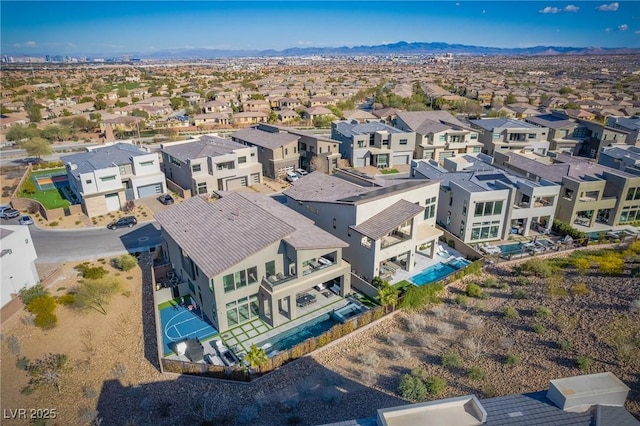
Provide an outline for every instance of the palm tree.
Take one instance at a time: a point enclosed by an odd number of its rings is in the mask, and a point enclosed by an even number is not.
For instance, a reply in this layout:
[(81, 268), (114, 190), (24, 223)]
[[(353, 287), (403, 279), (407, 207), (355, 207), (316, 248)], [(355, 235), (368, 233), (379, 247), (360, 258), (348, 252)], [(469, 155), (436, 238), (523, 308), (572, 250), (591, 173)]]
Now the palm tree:
[(386, 281), (385, 281), (380, 289), (379, 289), (377, 298), (385, 309), (385, 312), (387, 312), (387, 307), (391, 306), (393, 311), (398, 301), (399, 292), (397, 288), (392, 286)]
[(265, 349), (259, 348), (254, 344), (252, 344), (248, 353), (244, 356), (244, 360), (249, 363), (250, 367), (259, 371), (264, 366), (268, 363), (269, 359), (266, 354)]

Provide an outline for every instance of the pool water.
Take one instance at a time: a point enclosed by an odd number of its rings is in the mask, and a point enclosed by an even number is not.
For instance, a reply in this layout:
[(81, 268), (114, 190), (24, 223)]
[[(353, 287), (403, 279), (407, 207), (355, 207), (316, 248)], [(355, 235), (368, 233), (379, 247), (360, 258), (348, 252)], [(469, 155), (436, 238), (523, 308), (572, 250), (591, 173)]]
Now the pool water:
[(317, 337), (330, 329), (340, 322), (328, 313), (308, 321), (282, 333), (276, 335), (256, 345), (261, 347), (268, 343), (271, 344), (269, 351), (281, 351), (289, 349), (306, 340), (312, 337)]
[(333, 314), (337, 320), (343, 323), (348, 319), (353, 317), (359, 314), (364, 311), (364, 308), (353, 303), (349, 303), (349, 304), (341, 308), (334, 310)]
[(410, 278), (410, 281), (414, 283), (415, 285), (420, 286), (438, 281), (454, 273), (458, 270), (464, 267), (470, 263), (467, 259), (458, 258), (448, 263), (439, 263), (427, 268), (418, 274)]
[(526, 253), (526, 249), (524, 247), (520, 242), (515, 242), (517, 243), (511, 243), (498, 246), (500, 250), (502, 255), (509, 256), (507, 255)]

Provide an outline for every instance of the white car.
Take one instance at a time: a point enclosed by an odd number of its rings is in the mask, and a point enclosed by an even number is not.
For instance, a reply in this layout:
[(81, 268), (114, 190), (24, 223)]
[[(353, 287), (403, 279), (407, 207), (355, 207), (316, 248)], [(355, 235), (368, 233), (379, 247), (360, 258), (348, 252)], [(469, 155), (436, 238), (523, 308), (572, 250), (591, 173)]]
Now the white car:
[(293, 182), (299, 179), (299, 177), (296, 173), (292, 171), (289, 171), (287, 172), (285, 177), (288, 182)]
[(296, 169), (295, 172), (301, 177), (308, 175), (308, 172), (306, 170), (300, 169)]
[(34, 224), (34, 222), (31, 216), (27, 215), (20, 217), (19, 222), (20, 225), (30, 225)]

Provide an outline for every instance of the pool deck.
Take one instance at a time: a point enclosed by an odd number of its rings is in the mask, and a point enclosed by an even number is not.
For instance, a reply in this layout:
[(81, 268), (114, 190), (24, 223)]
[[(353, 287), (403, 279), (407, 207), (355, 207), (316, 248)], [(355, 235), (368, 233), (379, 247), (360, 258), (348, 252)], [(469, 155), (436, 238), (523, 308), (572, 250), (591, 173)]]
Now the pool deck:
[[(411, 281), (410, 278), (420, 273), (430, 267), (439, 263), (445, 263), (449, 260), (460, 257), (464, 258), (465, 256), (456, 250), (440, 242), (441, 252), (442, 254), (436, 254), (434, 258), (430, 258), (427, 254), (420, 251), (417, 251), (415, 258), (415, 265), (412, 271), (407, 271), (399, 268), (394, 274), (392, 278), (389, 282), (391, 285), (404, 280)], [(443, 255), (445, 252), (448, 255)]]

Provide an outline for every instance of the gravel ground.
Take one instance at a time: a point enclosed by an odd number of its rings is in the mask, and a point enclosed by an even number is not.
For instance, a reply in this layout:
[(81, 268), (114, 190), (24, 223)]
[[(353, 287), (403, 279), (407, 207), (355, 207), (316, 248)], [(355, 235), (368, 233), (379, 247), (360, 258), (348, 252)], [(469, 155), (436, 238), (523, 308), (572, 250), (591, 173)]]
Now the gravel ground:
[[(636, 416), (640, 416), (640, 365), (637, 357), (623, 362), (608, 340), (615, 326), (639, 327), (640, 313), (629, 314), (628, 306), (640, 293), (637, 279), (626, 277), (579, 276), (568, 271), (563, 283), (584, 282), (590, 290), (588, 295), (553, 299), (548, 295), (545, 280), (533, 279), (527, 286), (519, 286), (507, 267), (502, 265), (489, 271), (506, 287), (485, 289), (491, 296), (485, 300), (469, 300), (465, 306), (447, 303), (425, 311), (392, 315), (369, 327), (249, 384), (166, 375), (158, 373), (154, 334), (155, 326), (149, 269), (150, 259), (142, 259), (141, 287), (134, 286), (131, 295), (105, 317), (98, 315), (97, 326), (103, 331), (94, 335), (93, 354), (87, 363), (83, 347), (68, 353), (73, 359), (73, 370), (66, 375), (61, 392), (44, 388), (27, 397), (18, 393), (26, 381), (25, 374), (13, 365), (14, 355), (2, 344), (2, 408), (56, 406), (61, 414), (57, 424), (84, 424), (99, 416), (103, 425), (167, 425), (200, 423), (270, 425), (293, 424), (314, 425), (375, 415), (378, 408), (407, 404), (396, 393), (400, 377), (417, 366), (448, 381), (444, 397), (474, 393), (480, 396), (494, 396), (547, 389), (549, 379), (610, 370), (631, 387), (627, 406)], [(24, 342), (40, 338), (39, 331), (16, 321), (3, 329), (4, 336), (14, 333)], [(440, 356), (450, 348), (462, 354), (463, 362), (459, 368), (445, 369), (440, 364)], [(468, 277), (447, 287), (446, 299), (451, 302), (470, 280), (481, 282), (483, 278)], [(574, 361), (578, 355), (590, 356), (594, 363), (587, 372), (577, 370)], [(520, 319), (506, 320), (501, 315), (507, 305), (515, 307), (520, 312)], [(485, 377), (474, 381), (466, 376), (469, 367), (480, 367)], [(545, 306), (552, 312), (548, 318), (538, 319), (532, 314), (537, 306)], [(505, 364), (506, 353), (518, 354), (520, 362), (512, 367)], [(526, 299), (513, 299), (514, 291), (520, 289), (526, 293)], [(568, 350), (561, 350), (557, 345), (565, 339), (573, 346)], [(531, 328), (539, 322), (545, 329), (536, 334)], [(474, 349), (467, 341), (473, 336), (479, 344)]]

